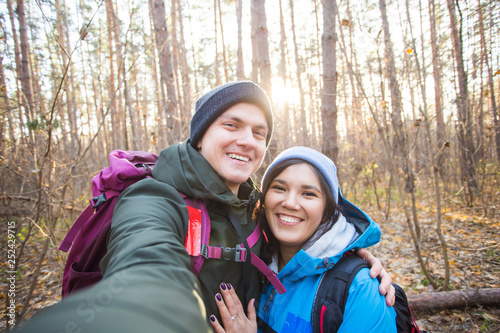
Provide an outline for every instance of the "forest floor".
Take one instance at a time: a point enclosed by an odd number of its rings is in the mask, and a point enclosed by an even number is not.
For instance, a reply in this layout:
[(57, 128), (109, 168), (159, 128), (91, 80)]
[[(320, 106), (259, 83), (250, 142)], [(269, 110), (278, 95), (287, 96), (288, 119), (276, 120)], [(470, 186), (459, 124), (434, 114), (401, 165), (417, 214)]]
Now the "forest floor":
[[(497, 209), (490, 209), (488, 216), (478, 209), (466, 208), (458, 204), (448, 203), (444, 208), (442, 228), (449, 250), (451, 276), (449, 289), (483, 288), (500, 288), (500, 199), (495, 199)], [(432, 287), (421, 271), (403, 212), (398, 209), (392, 209), (389, 217), (386, 221), (385, 214), (375, 209), (362, 207), (382, 228), (382, 242), (372, 248), (372, 252), (381, 259), (385, 267), (390, 273), (394, 281), (403, 287), (408, 295), (432, 292)], [(500, 332), (500, 304), (496, 307), (477, 307), (461, 309), (450, 309), (439, 311), (419, 311), (414, 314), (420, 328), (434, 333), (449, 332)], [(29, 305), (29, 310), (25, 318), (29, 318), (36, 312), (59, 301), (63, 266), (63, 259), (55, 244), (50, 244), (50, 248), (41, 268), (40, 274)], [(423, 257), (428, 263), (434, 277), (440, 279), (444, 278), (444, 267), (441, 255), (441, 247), (436, 233), (435, 212), (435, 204), (431, 202), (417, 207), (422, 233), (422, 243)], [(24, 300), (28, 294), (31, 280), (34, 275), (43, 247), (43, 237), (28, 242), (16, 282), (16, 310), (21, 311)], [(5, 303), (8, 286), (4, 277), (8, 266), (4, 262), (1, 268), (2, 278), (0, 285), (0, 302)], [(0, 330), (5, 329), (7, 320), (3, 311), (0, 321)], [(2, 257), (6, 259), (6, 247), (2, 238)], [(0, 229), (7, 223), (1, 222)], [(0, 234), (5, 235), (4, 229)]]
[[(490, 209), (488, 216), (476, 208), (466, 208), (461, 205), (450, 203), (445, 207), (441, 227), (448, 249), (450, 268), (450, 290), (500, 287), (500, 235), (499, 202), (496, 202), (496, 209)], [(403, 210), (393, 209), (387, 221), (383, 212), (366, 209), (373, 219), (378, 222), (382, 230), (382, 241), (373, 248), (373, 253), (382, 260), (384, 266), (390, 273), (395, 283), (401, 285), (408, 295), (428, 293), (433, 291), (419, 264)], [(416, 311), (414, 316), (420, 328), (434, 333), (449, 332), (500, 332), (500, 304), (496, 307), (475, 307), (437, 311)], [(444, 264), (441, 254), (441, 246), (436, 231), (435, 203), (431, 202), (417, 207), (422, 237), (421, 247), (424, 260), (428, 263), (434, 278), (442, 281), (445, 277)]]

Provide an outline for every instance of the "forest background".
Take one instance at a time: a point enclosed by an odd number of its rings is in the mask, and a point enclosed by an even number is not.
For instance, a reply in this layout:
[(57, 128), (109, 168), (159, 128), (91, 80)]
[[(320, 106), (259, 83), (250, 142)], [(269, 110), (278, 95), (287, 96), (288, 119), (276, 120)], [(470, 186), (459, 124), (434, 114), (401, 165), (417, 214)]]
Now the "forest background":
[[(255, 180), (277, 153), (293, 145), (308, 145), (323, 152), (336, 162), (344, 196), (369, 212), (383, 229), (383, 241), (373, 249), (395, 281), (406, 289), (422, 327), (434, 332), (498, 332), (500, 327), (499, 192), (500, 133), (498, 99), (500, 95), (500, 2), (493, 0), (359, 0), (196, 0), (84, 0), (7, 0), (0, 4), (0, 221), (2, 253), (1, 282), (0, 301), (5, 302), (0, 328), (11, 327), (6, 307), (14, 301), (17, 323), (29, 317), (36, 311), (58, 301), (65, 255), (56, 249), (70, 226), (89, 202), (91, 177), (108, 164), (107, 155), (114, 149), (158, 151), (187, 137), (195, 100), (210, 88), (230, 80), (253, 80), (267, 91), (274, 105), (275, 129), (268, 156)], [(9, 272), (16, 272), (15, 293), (10, 293)]]

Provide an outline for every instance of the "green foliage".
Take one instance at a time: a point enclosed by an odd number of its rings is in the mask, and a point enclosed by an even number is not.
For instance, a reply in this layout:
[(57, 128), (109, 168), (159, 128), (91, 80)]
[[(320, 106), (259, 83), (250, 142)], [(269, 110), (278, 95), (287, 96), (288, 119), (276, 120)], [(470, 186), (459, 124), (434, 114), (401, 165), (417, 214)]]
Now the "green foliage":
[[(51, 127), (50, 119), (47, 119), (45, 115), (41, 115), (40, 117), (31, 121), (27, 122), (26, 127), (31, 131), (39, 130), (46, 131)], [(52, 123), (52, 129), (56, 129), (61, 127), (61, 123), (59, 119), (54, 119)]]

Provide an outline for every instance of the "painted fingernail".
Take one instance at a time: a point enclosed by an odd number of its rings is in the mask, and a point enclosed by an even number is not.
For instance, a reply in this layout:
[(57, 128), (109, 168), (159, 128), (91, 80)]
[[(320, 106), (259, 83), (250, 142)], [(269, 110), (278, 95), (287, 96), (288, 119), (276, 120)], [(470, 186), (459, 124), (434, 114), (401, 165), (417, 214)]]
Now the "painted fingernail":
[(227, 286), (228, 290), (231, 290), (232, 288), (231, 284), (228, 283)]
[(219, 302), (222, 301), (222, 298), (220, 294), (216, 294), (216, 297)]
[(214, 315), (211, 315), (210, 318), (211, 321), (214, 322), (216, 321), (216, 319)]
[(221, 288), (222, 290), (226, 290), (226, 284), (225, 283), (221, 283)]

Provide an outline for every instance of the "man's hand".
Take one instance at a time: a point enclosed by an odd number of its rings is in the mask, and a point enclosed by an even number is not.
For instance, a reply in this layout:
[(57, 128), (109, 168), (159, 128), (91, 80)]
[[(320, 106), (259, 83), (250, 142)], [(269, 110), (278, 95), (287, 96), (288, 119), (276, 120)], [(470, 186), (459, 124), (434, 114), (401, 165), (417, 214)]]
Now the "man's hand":
[(370, 268), (370, 276), (373, 278), (380, 277), (380, 284), (379, 291), (381, 295), (385, 295), (386, 303), (389, 306), (393, 306), (395, 303), (395, 289), (392, 285), (392, 278), (383, 267), (381, 261), (377, 258), (372, 255), (367, 249), (361, 248), (355, 252), (369, 264)]

